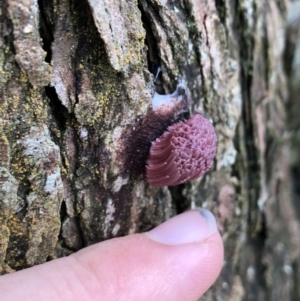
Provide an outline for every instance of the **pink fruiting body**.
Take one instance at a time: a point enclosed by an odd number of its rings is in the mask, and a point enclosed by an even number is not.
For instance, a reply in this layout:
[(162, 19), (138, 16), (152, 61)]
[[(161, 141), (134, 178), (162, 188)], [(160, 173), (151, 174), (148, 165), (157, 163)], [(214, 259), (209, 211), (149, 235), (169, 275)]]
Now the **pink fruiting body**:
[(217, 144), (217, 137), (214, 129), (211, 123), (199, 113), (198, 113), (187, 120), (179, 122), (169, 126), (167, 131), (161, 136), (152, 142), (149, 156), (147, 162), (146, 171), (147, 179), (150, 185), (158, 187), (163, 186), (174, 186), (199, 177), (208, 171), (213, 164), (213, 160), (216, 154)]

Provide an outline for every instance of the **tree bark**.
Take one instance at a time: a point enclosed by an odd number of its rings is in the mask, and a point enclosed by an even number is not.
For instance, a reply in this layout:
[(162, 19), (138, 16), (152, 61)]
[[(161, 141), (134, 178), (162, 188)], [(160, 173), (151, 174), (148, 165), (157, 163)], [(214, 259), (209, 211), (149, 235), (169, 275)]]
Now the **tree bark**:
[[(300, 276), (300, 208), (298, 203), (300, 192), (298, 181), (300, 173), (299, 134), (300, 40), (300, 1), (276, 0), (214, 0), (130, 0), (126, 1), (104, 0), (6, 0), (0, 2), (0, 90), (1, 96), (0, 119), (0, 273), (5, 274), (67, 255), (91, 244), (111, 238), (148, 230), (177, 213), (199, 206), (209, 208), (216, 216), (225, 244), (225, 262), (221, 275), (215, 285), (201, 300), (300, 300), (299, 280)], [(202, 178), (176, 187), (152, 188), (144, 179), (130, 174), (124, 170), (121, 148), (123, 135), (139, 118), (143, 118), (150, 106), (155, 91), (164, 94), (172, 93), (179, 82), (183, 82), (190, 99), (190, 112), (199, 110), (212, 120), (218, 136), (218, 150), (213, 168)], [(154, 85), (154, 79), (160, 67), (160, 71)]]

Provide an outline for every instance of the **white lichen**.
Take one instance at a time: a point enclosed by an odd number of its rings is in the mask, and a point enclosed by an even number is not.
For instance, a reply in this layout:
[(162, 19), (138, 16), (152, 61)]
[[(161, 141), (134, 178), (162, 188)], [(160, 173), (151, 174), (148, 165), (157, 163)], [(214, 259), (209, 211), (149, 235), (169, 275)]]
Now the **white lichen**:
[(116, 192), (121, 191), (119, 190), (123, 187), (122, 186), (127, 184), (129, 179), (127, 178), (129, 177), (124, 178), (120, 176), (114, 181), (113, 187), (113, 191)]
[(186, 90), (186, 87), (183, 81), (180, 81), (177, 86), (176, 91), (171, 94), (162, 95), (157, 93), (155, 93), (153, 98), (152, 101), (152, 108), (155, 110), (162, 108), (162, 106), (172, 108), (182, 102), (186, 99), (185, 95), (180, 94), (178, 90), (182, 89)]
[(111, 222), (115, 220), (114, 219), (115, 207), (112, 199), (108, 199), (106, 210), (104, 225), (104, 236), (106, 237), (108, 233), (108, 231), (111, 227)]

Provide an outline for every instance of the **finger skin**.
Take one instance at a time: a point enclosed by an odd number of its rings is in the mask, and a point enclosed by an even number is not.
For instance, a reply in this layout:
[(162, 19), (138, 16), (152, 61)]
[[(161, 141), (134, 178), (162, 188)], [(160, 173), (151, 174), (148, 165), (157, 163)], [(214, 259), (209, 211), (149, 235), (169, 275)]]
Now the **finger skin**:
[(1, 301), (36, 300), (78, 301), (103, 300), (151, 300), (196, 301), (213, 283), (219, 274), (223, 260), (223, 244), (220, 236), (217, 232), (204, 241), (179, 245), (167, 245), (151, 240), (144, 234), (138, 234), (106, 241), (86, 248), (68, 257), (60, 259), (22, 271), (0, 277)]

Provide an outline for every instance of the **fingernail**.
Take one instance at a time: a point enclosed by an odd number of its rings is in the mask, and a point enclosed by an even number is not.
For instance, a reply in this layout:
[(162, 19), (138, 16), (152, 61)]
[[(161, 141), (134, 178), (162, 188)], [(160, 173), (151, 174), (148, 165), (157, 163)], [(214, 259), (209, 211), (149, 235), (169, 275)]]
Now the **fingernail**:
[(215, 218), (213, 214), (209, 210), (201, 208), (202, 209), (193, 210), (183, 213), (172, 218), (158, 226), (145, 234), (153, 240), (161, 243), (173, 245), (183, 244), (187, 243), (204, 241), (217, 231), (217, 226)]

